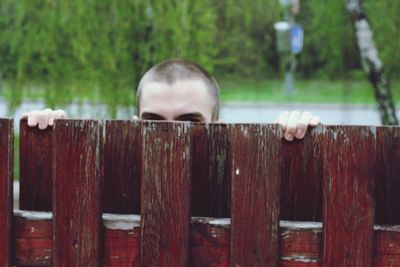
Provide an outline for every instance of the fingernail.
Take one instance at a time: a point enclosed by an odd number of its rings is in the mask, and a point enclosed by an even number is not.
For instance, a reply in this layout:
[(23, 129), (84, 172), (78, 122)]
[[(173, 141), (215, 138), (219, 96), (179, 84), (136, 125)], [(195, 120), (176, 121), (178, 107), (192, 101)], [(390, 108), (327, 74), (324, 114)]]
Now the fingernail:
[(296, 133), (296, 137), (299, 138), (301, 138), (303, 134), (304, 133), (302, 129), (297, 129)]
[(30, 126), (32, 126), (30, 127), (35, 126), (35, 124), (33, 120), (34, 119), (28, 118), (28, 122), (27, 122), (29, 127)]
[(286, 133), (285, 138), (287, 141), (292, 141), (293, 139), (293, 135), (291, 134), (287, 134)]
[(43, 130), (44, 129), (47, 127), (45, 123), (39, 122), (39, 129)]

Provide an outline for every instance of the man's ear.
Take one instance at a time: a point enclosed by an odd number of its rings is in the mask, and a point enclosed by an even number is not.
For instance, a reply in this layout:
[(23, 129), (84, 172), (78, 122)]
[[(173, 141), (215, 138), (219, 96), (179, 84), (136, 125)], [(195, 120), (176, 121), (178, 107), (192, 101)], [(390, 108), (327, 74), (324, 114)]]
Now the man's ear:
[(139, 120), (139, 117), (136, 115), (135, 114), (132, 118), (132, 120), (137, 121), (135, 120)]

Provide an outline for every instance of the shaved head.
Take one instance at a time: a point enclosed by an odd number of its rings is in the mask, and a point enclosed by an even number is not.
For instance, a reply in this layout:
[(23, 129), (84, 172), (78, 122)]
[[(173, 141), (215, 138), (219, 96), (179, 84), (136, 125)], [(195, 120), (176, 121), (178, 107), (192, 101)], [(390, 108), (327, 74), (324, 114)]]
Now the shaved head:
[(140, 81), (137, 91), (137, 97), (136, 97), (138, 113), (139, 115), (141, 97), (142, 91), (146, 84), (153, 82), (164, 83), (172, 85), (178, 81), (182, 81), (199, 80), (203, 82), (207, 88), (210, 95), (210, 101), (213, 101), (212, 121), (217, 121), (219, 118), (220, 101), (219, 96), (219, 87), (215, 79), (204, 69), (200, 66), (189, 61), (181, 59), (172, 59), (160, 63), (154, 66), (149, 70), (145, 74)]

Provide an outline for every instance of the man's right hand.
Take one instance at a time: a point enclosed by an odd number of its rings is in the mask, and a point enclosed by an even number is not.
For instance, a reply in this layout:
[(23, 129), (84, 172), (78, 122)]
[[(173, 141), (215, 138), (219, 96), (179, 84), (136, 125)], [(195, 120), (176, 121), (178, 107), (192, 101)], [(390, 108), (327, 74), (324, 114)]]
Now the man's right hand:
[(45, 109), (41, 111), (33, 111), (25, 113), (22, 115), (22, 119), (27, 119), (28, 126), (33, 127), (39, 126), (37, 127), (42, 130), (43, 130), (47, 128), (48, 126), (52, 126), (54, 124), (54, 120), (57, 119), (63, 119), (67, 118), (67, 113), (63, 110), (59, 110)]

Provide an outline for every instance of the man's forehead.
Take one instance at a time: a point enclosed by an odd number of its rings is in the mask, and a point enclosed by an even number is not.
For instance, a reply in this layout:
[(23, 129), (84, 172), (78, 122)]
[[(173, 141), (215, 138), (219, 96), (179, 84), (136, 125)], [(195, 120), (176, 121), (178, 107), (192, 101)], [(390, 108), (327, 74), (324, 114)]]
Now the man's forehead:
[(142, 86), (140, 94), (142, 99), (145, 97), (162, 94), (167, 94), (171, 96), (177, 96), (175, 97), (183, 96), (187, 96), (187, 95), (195, 97), (199, 94), (211, 97), (211, 96), (205, 82), (199, 79), (181, 79), (175, 81), (171, 83), (160, 81), (148, 81)]

